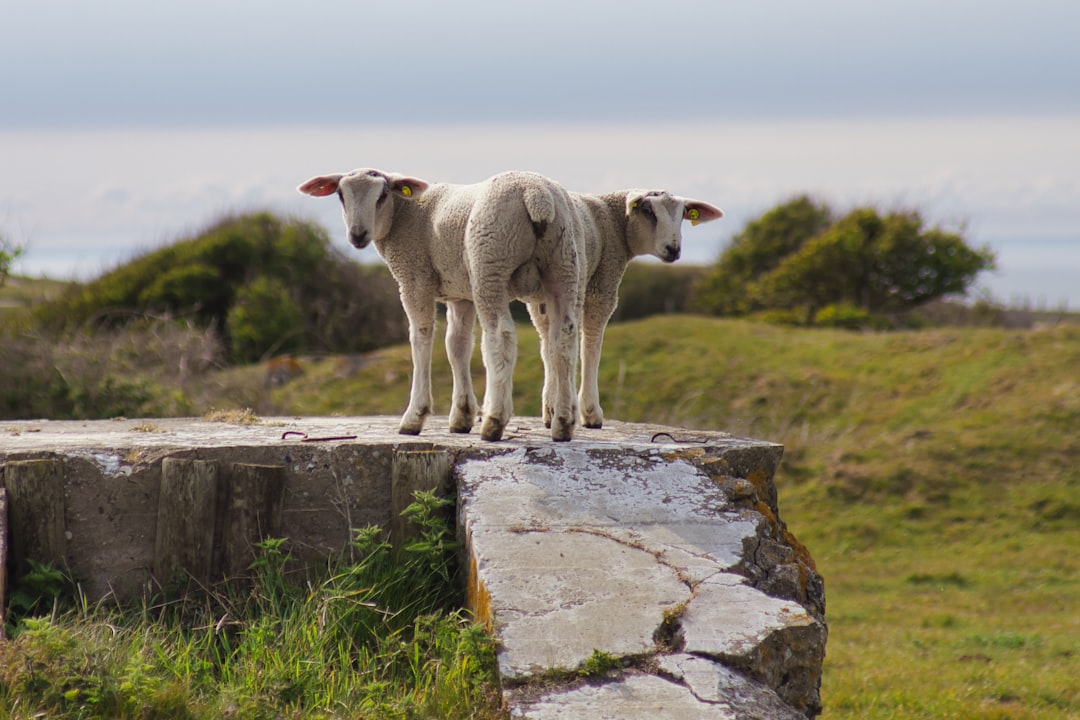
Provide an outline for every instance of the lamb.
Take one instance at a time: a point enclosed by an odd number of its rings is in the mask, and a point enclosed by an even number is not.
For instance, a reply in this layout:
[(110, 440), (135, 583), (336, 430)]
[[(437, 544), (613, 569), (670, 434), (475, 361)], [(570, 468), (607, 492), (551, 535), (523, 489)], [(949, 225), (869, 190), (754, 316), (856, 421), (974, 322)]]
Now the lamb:
[(419, 434), (432, 407), (430, 368), (437, 300), (447, 305), (446, 347), (453, 374), (453, 395), (449, 422), (451, 432), (470, 432), (478, 409), (469, 370), (474, 324), (479, 317), (486, 379), (481, 437), (489, 442), (501, 439), (512, 412), (512, 375), (516, 357), (516, 332), (509, 308), (511, 298), (523, 298), (544, 309), (546, 335), (542, 350), (546, 373), (545, 386), (546, 419), (554, 441), (571, 440), (578, 413), (574, 390), (578, 349), (578, 323), (584, 308), (585, 249), (583, 231), (568, 194), (559, 184), (534, 173), (508, 172), (474, 185), (431, 184), (416, 178), (370, 169), (314, 177), (297, 187), (301, 193), (318, 197), (337, 194), (342, 204), (344, 220), (351, 244), (362, 249), (372, 242), (398, 283), (401, 300), (409, 321), (413, 374), (409, 403), (398, 428), (402, 434)]
[[(665, 191), (628, 190), (602, 195), (570, 193), (573, 210), (584, 231), (587, 274), (580, 344), (582, 369), (581, 387), (578, 400), (583, 426), (590, 428), (602, 428), (604, 415), (599, 401), (598, 374), (604, 331), (618, 301), (618, 289), (629, 261), (638, 255), (653, 255), (668, 263), (676, 261), (681, 253), (681, 221), (687, 219), (694, 225), (722, 218), (723, 211), (707, 203), (672, 195)], [(531, 301), (527, 308), (541, 338), (542, 355), (550, 332), (545, 306)], [(546, 372), (543, 396), (543, 415), (545, 423), (549, 423), (553, 414), (556, 386)]]

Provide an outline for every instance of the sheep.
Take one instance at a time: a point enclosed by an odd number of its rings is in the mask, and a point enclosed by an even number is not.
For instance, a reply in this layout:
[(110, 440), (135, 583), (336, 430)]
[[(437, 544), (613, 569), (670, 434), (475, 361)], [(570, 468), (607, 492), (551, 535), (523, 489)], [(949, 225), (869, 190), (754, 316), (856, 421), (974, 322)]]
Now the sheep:
[(338, 194), (350, 243), (360, 249), (372, 242), (399, 284), (401, 300), (409, 321), (413, 374), (409, 405), (399, 424), (400, 434), (419, 434), (432, 407), (430, 367), (437, 300), (447, 306), (446, 348), (453, 375), (453, 394), (449, 423), (451, 432), (470, 432), (479, 408), (473, 391), (469, 367), (475, 321), (479, 317), (486, 379), (481, 437), (489, 442), (501, 439), (512, 412), (512, 375), (516, 357), (516, 332), (509, 308), (511, 298), (524, 298), (544, 308), (547, 333), (542, 351), (546, 373), (547, 420), (554, 441), (571, 440), (578, 414), (574, 384), (578, 351), (578, 324), (584, 305), (585, 255), (580, 223), (571, 208), (569, 194), (558, 184), (536, 173), (506, 172), (474, 185), (431, 184), (416, 178), (369, 169), (314, 177), (297, 187), (300, 193), (318, 197)]
[[(602, 428), (604, 415), (599, 401), (598, 374), (604, 331), (618, 301), (618, 289), (629, 261), (634, 257), (648, 254), (668, 263), (676, 261), (681, 253), (681, 222), (685, 219), (696, 225), (721, 218), (723, 211), (707, 203), (677, 196), (661, 190), (630, 190), (601, 195), (570, 193), (572, 207), (584, 231), (587, 274), (580, 343), (582, 374), (578, 401), (582, 424), (588, 428)], [(542, 355), (549, 333), (549, 321), (544, 304), (530, 302), (527, 307), (540, 336)], [(556, 385), (548, 383), (551, 379), (546, 372), (543, 396), (543, 420), (550, 423)]]

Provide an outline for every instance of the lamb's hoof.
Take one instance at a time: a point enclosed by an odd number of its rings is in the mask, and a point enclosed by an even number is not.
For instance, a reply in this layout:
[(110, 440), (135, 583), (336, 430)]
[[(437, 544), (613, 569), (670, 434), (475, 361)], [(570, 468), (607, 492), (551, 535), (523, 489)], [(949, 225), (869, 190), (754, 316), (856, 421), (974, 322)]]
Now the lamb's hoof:
[(406, 435), (418, 436), (421, 432), (421, 428), (417, 427), (412, 427), (401, 426), (399, 429), (399, 434)]
[(472, 426), (470, 425), (455, 425), (451, 424), (449, 429), (451, 433), (462, 434), (467, 434), (471, 432)]
[(592, 429), (598, 429), (602, 428), (604, 416), (599, 407), (594, 405), (594, 406), (584, 409), (581, 415), (582, 423), (584, 427)]
[(553, 441), (561, 442), (570, 441), (573, 435), (574, 423), (563, 419), (557, 419), (553, 426), (551, 435)]
[(501, 421), (489, 417), (484, 420), (481, 429), (481, 438), (485, 441), (498, 441), (502, 439), (505, 424)]

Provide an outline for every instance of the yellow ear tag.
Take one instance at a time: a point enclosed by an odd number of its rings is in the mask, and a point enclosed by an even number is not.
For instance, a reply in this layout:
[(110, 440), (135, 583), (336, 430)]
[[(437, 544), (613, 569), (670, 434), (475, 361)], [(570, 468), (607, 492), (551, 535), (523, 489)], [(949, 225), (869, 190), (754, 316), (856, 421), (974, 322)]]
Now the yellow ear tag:
[(412, 189), (406, 185), (401, 187), (401, 191), (402, 195), (406, 197), (410, 197), (412, 193)]
[(638, 207), (639, 203), (635, 201), (635, 202), (632, 203), (631, 207), (632, 209), (636, 209)]
[(698, 209), (691, 209), (687, 211), (687, 216), (691, 221), (692, 226), (698, 225), (700, 221), (699, 222), (700, 213)]

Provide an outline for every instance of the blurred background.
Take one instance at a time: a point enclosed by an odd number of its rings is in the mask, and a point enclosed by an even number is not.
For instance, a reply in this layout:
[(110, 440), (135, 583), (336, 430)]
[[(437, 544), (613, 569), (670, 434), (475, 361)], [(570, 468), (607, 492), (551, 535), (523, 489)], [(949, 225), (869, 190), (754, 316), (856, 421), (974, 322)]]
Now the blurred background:
[(268, 210), (315, 220), (346, 250), (336, 204), (300, 197), (294, 186), (315, 174), (367, 166), (402, 172), (433, 181), (474, 182), (511, 167), (541, 171), (576, 191), (601, 192), (628, 187), (661, 187), (724, 207), (726, 220), (687, 231), (684, 263), (710, 264), (748, 220), (796, 194), (808, 193), (842, 211), (861, 205), (910, 209), (996, 253), (997, 271), (981, 275), (976, 286), (1000, 301), (1073, 308), (1080, 302), (1080, 48), (1080, 6), (1060, 0), (1035, 0), (1030, 3), (824, 0), (813, 4), (553, 0), (540, 6), (485, 1), (388, 3), (195, 0), (163, 5), (117, 0), (93, 3), (47, 0), (6, 6), (0, 36), (0, 236), (25, 249), (12, 268), (18, 274), (88, 279), (144, 251), (178, 239), (229, 213)]

